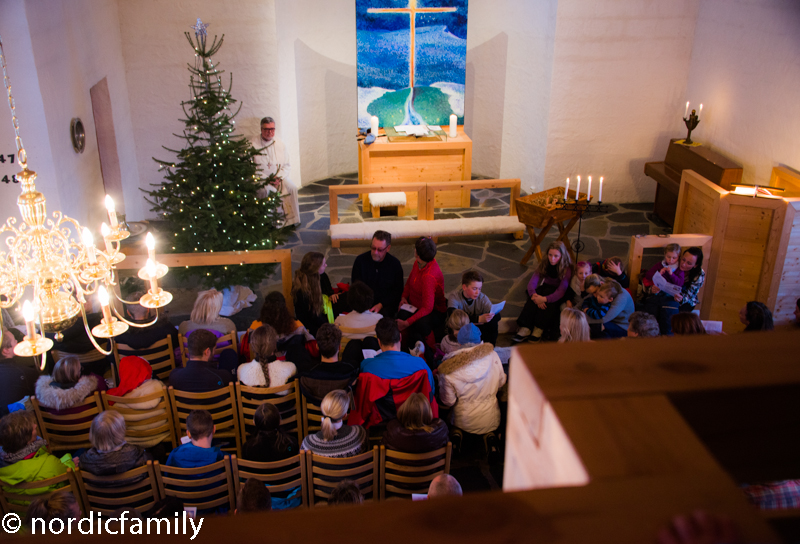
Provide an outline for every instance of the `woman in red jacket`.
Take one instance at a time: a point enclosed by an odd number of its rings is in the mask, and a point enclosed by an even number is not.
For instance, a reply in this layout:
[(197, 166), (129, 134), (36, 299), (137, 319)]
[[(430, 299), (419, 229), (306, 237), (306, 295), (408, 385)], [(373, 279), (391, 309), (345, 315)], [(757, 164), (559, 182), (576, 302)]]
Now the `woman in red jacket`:
[[(430, 237), (420, 237), (415, 244), (415, 263), (406, 283), (400, 303), (400, 310), (397, 316), (398, 328), (403, 331), (408, 345), (420, 351), (426, 337), (433, 331), (438, 335), (443, 330), (447, 307), (444, 291), (444, 282), (443, 275), (435, 258), (437, 250), (436, 245)], [(415, 309), (403, 309), (403, 305), (412, 305)]]

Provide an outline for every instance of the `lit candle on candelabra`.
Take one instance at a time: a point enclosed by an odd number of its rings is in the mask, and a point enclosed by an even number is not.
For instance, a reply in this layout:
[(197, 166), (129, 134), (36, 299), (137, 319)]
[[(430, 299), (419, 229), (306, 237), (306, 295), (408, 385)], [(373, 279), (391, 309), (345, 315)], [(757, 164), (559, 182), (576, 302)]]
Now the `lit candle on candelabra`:
[(701, 114), (702, 114), (703, 104), (700, 104), (699, 110), (698, 113), (698, 120)]
[(605, 179), (601, 176), (599, 183), (599, 191), (598, 202), (601, 203), (602, 203), (602, 197), (603, 183), (603, 179)]
[(155, 262), (152, 259), (148, 258), (145, 268), (147, 276), (149, 277), (150, 285), (150, 291), (151, 295), (156, 296), (158, 295), (159, 289), (157, 281), (157, 274)]
[(568, 197), (568, 193), (570, 182), (570, 178), (567, 178), (566, 180), (566, 184), (564, 196), (564, 200), (566, 201)]
[(581, 179), (580, 175), (577, 176), (576, 193), (576, 198), (575, 196), (576, 203), (579, 199), (580, 189)]
[(591, 194), (592, 178), (591, 176), (588, 176), (588, 180), (587, 197), (587, 201), (591, 200), (590, 199)]
[(684, 116), (682, 117), (686, 118), (688, 117), (689, 109), (690, 102), (688, 101), (687, 100)]
[(113, 200), (110, 195), (106, 195), (105, 200), (105, 204), (108, 214), (111, 228), (114, 228), (118, 226), (118, 222), (115, 209), (115, 205)]
[(86, 248), (88, 259), (90, 264), (97, 264), (95, 249), (93, 241), (93, 237), (91, 233), (88, 228), (84, 227), (82, 235), (82, 240)]
[(110, 242), (108, 238), (111, 233), (110, 228), (105, 223), (101, 223), (101, 233), (104, 239), (105, 244), (106, 252), (110, 254), (112, 253), (112, 247)]
[(98, 297), (100, 302), (103, 319), (106, 325), (111, 325), (113, 321), (109, 304), (109, 296), (105, 286), (101, 285), (98, 289)]
[(23, 317), (25, 321), (27, 333), (27, 339), (31, 342), (36, 342), (36, 334), (34, 324), (34, 310), (33, 306), (30, 301), (26, 300), (23, 304), (22, 311)]
[(155, 241), (152, 233), (148, 232), (145, 239), (145, 243), (148, 250), (148, 258), (155, 262), (156, 260), (155, 253), (154, 248), (155, 250)]

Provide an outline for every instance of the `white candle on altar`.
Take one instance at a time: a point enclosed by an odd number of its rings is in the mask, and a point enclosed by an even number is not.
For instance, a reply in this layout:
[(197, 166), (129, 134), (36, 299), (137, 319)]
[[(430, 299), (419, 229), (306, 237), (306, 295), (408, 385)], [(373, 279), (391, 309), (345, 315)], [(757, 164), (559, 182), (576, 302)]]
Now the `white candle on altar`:
[(698, 115), (698, 120), (701, 114), (702, 114), (703, 104), (700, 104)]
[(566, 180), (566, 184), (564, 196), (564, 200), (566, 201), (568, 197), (568, 194), (570, 182), (570, 178), (567, 178)]
[(112, 253), (112, 248), (108, 238), (111, 232), (109, 226), (102, 222), (101, 227), (101, 233), (104, 239), (107, 254), (108, 253)]
[(592, 177), (590, 176), (588, 176), (588, 180), (587, 197), (587, 202), (589, 201), (591, 194)]
[(34, 310), (33, 306), (30, 301), (26, 300), (23, 304), (22, 311), (23, 317), (25, 321), (26, 325), (27, 335), (29, 341), (36, 341), (36, 336), (34, 324)]
[(145, 243), (148, 250), (148, 258), (156, 262), (154, 247), (155, 249), (155, 241), (152, 233), (148, 232), (146, 236)]
[(115, 205), (113, 200), (110, 195), (106, 195), (105, 200), (105, 204), (108, 214), (110, 222), (110, 226), (113, 228), (118, 226), (118, 222), (115, 209)]
[(449, 137), (452, 138), (456, 138), (458, 134), (457, 133), (457, 117), (455, 114), (451, 114), (450, 119), (450, 124)]
[(82, 235), (82, 240), (86, 248), (88, 259), (90, 264), (95, 264), (97, 263), (95, 249), (93, 242), (93, 237), (91, 233), (88, 228), (84, 227)]
[(580, 195), (580, 191), (581, 177), (577, 175), (576, 194), (575, 198), (576, 202), (578, 200)]
[(376, 116), (372, 116), (370, 120), (370, 124), (371, 132), (375, 137), (377, 137), (379, 132), (379, 118)]
[(690, 102), (688, 101), (687, 100), (686, 107), (684, 115), (684, 118), (686, 118), (688, 117), (689, 109)]
[(601, 176), (599, 183), (599, 191), (598, 202), (600, 203), (602, 202), (602, 198), (603, 180), (604, 178)]

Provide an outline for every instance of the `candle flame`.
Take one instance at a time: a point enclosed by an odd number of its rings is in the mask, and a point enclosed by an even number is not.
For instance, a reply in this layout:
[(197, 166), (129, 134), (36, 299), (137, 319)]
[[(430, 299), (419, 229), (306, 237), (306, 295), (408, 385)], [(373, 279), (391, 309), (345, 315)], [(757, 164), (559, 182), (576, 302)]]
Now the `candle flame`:
[(30, 322), (34, 320), (34, 309), (32, 304), (29, 300), (25, 300), (23, 304), (22, 311), (23, 317), (26, 322)]
[(146, 246), (148, 250), (153, 250), (155, 247), (155, 241), (153, 236), (152, 233), (148, 232), (145, 239)]
[(101, 233), (104, 238), (108, 237), (110, 235), (111, 231), (109, 227), (104, 223), (102, 223), (101, 226)]
[(113, 200), (111, 196), (106, 194), (105, 199), (105, 206), (108, 212), (114, 212), (115, 210), (115, 205)]
[(91, 232), (90, 232), (88, 228), (84, 227), (82, 234), (82, 240), (85, 246), (92, 246), (93, 244), (93, 236)]
[(98, 289), (98, 296), (101, 306), (109, 306), (109, 296), (105, 286), (101, 285)]

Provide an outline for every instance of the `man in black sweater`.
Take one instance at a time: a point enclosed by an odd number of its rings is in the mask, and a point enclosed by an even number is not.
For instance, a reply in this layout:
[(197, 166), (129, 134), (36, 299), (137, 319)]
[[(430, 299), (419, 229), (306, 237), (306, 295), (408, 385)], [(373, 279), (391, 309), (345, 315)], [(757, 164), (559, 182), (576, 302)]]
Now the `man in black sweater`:
[(369, 310), (381, 314), (386, 317), (394, 317), (397, 312), (404, 287), (404, 274), (400, 261), (389, 253), (391, 245), (391, 233), (379, 230), (374, 233), (371, 243), (371, 250), (358, 256), (353, 265), (351, 276), (351, 284), (359, 280), (364, 282), (373, 290), (376, 304)]
[(192, 332), (188, 339), (188, 353), (189, 359), (184, 368), (177, 368), (170, 374), (169, 383), (175, 390), (198, 393), (213, 391), (226, 386), (231, 382), (235, 381), (229, 370), (220, 370), (212, 359), (212, 355), (218, 338), (210, 331), (200, 329)]

